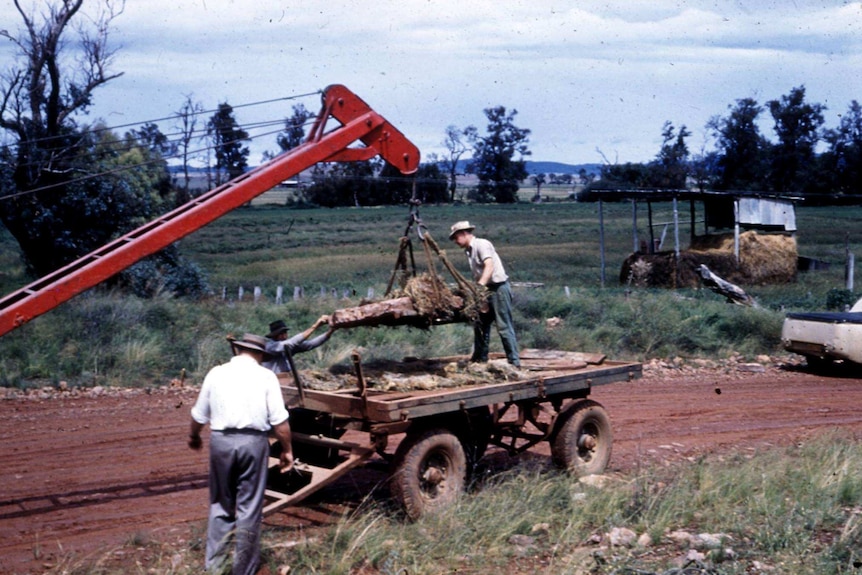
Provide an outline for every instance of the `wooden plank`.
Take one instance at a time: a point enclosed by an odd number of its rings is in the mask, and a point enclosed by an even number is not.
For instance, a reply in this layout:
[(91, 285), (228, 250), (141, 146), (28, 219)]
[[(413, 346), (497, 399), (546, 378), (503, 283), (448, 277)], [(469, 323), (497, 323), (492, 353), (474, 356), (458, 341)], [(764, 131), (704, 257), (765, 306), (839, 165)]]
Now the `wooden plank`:
[(587, 361), (574, 361), (566, 359), (558, 360), (552, 360), (544, 361), (537, 365), (532, 365), (529, 360), (522, 360), (522, 369), (528, 371), (554, 371), (575, 370), (584, 368), (588, 366)]
[(601, 364), (606, 358), (606, 354), (596, 353), (574, 352), (570, 351), (554, 350), (525, 349), (521, 352), (520, 356), (522, 360), (558, 360), (567, 359), (576, 362), (584, 362), (588, 364), (597, 365)]
[[(285, 493), (270, 489), (266, 489), (266, 497), (273, 500), (264, 506), (263, 513), (267, 515), (287, 506), (295, 504), (318, 490), (331, 484), (352, 469), (356, 467), (374, 455), (375, 449), (337, 440), (331, 439), (326, 443), (338, 444), (339, 449), (349, 449), (350, 453), (343, 461), (333, 468), (322, 467), (299, 462), (294, 465), (297, 471), (310, 474), (311, 478), (310, 482), (293, 493)], [(268, 468), (279, 467), (279, 458), (269, 457)], [(297, 439), (311, 438), (297, 433)]]

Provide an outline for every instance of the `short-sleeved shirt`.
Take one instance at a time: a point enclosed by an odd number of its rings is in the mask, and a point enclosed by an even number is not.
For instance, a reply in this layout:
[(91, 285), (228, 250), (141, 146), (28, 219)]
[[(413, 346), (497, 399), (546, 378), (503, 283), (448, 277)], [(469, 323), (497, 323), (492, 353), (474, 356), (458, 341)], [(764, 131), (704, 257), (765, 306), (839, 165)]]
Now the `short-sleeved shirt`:
[(474, 237), (469, 245), (465, 250), (470, 266), (474, 281), (478, 281), (481, 277), (484, 267), (484, 261), (490, 257), (493, 262), (493, 269), (490, 282), (495, 284), (502, 283), (509, 280), (501, 260), (492, 243), (486, 239)]
[(227, 363), (212, 368), (205, 378), (196, 402), (191, 411), (192, 419), (201, 424), (208, 424), (213, 431), (237, 430), (251, 430), (266, 431), (288, 419), (288, 413), (286, 409), (277, 377), (273, 372), (263, 367), (251, 356), (241, 354), (235, 356)]

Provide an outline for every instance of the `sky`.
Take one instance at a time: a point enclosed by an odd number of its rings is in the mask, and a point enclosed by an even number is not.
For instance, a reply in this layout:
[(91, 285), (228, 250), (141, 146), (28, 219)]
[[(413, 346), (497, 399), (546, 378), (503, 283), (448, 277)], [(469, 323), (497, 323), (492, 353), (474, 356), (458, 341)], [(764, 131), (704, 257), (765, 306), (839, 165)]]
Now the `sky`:
[[(714, 116), (725, 117), (739, 99), (752, 97), (762, 105), (804, 85), (808, 102), (825, 105), (826, 127), (835, 127), (853, 100), (862, 100), (862, 2), (845, 0), (652, 0), (602, 1), (518, 0), (127, 0), (124, 12), (114, 21), (110, 36), (117, 50), (111, 70), (124, 74), (96, 91), (89, 118), (102, 118), (110, 127), (143, 122), (174, 115), (188, 95), (209, 110), (226, 101), (233, 106), (239, 124), (287, 119), (298, 102), (315, 113), (320, 107), (319, 91), (331, 84), (344, 84), (416, 144), (425, 158), (443, 153), (446, 126), (475, 126), (485, 133), (485, 108), (500, 106), (517, 111), (514, 125), (530, 130), (530, 160), (575, 164), (642, 162), (654, 159), (660, 150), (662, 125), (686, 126), (693, 135), (687, 140), (692, 153), (714, 146), (705, 124)], [(21, 21), (10, 0), (1, 0), (0, 29), (17, 30)], [(252, 141), (250, 163), (258, 163), (263, 150), (277, 150), (274, 134)], [(0, 43), (0, 62), (5, 70), (15, 57), (11, 42)], [(764, 110), (760, 130), (772, 138), (771, 116)], [(23, 6), (44, 5), (46, 0), (21, 0)], [(167, 134), (175, 124), (167, 120), (159, 125)], [(90, 0), (85, 8), (91, 11), (99, 4)]]

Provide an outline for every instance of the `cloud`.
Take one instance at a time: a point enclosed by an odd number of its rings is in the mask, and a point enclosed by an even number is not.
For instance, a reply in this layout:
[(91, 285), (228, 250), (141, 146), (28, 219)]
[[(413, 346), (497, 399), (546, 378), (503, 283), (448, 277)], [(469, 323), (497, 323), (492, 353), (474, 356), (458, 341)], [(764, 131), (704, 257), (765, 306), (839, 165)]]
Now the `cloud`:
[[(179, 108), (185, 94), (192, 94), (209, 108), (224, 100), (234, 105), (312, 92), (332, 83), (344, 83), (400, 129), (426, 154), (440, 151), (446, 125), (485, 127), (484, 108), (499, 105), (518, 110), (519, 125), (531, 129), (532, 158), (577, 163), (600, 161), (596, 147), (627, 162), (649, 160), (658, 152), (662, 123), (685, 124), (697, 136), (710, 116), (724, 113), (737, 99), (752, 96), (762, 101), (778, 98), (794, 87), (805, 84), (809, 100), (828, 104), (832, 120), (861, 94), (856, 76), (862, 62), (862, 2), (822, 0), (718, 1), (657, 0), (652, 2), (564, 1), (421, 0), (248, 2), (237, 0), (138, 0), (127, 2), (125, 13), (116, 21), (115, 38), (122, 43), (115, 66), (126, 74), (96, 94), (94, 112), (112, 123), (162, 117)], [(290, 116), (290, 102), (259, 109), (243, 109), (236, 114), (242, 122)], [(15, 13), (0, 14), (0, 28), (16, 28)], [(315, 111), (320, 101), (313, 95), (303, 103)], [(2, 61), (11, 61), (8, 45), (0, 48)], [(276, 147), (273, 142), (256, 150)]]

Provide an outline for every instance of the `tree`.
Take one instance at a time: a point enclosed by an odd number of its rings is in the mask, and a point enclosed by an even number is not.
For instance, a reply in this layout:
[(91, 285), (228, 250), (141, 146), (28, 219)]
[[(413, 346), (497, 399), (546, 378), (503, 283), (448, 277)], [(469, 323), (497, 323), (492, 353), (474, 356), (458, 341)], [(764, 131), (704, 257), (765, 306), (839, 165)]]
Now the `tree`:
[[(215, 186), (219, 185), (224, 181), (233, 179), (243, 174), (248, 165), (247, 159), (250, 152), (247, 146), (243, 146), (241, 142), (250, 140), (247, 132), (241, 128), (234, 117), (233, 109), (228, 103), (220, 103), (216, 112), (210, 119), (207, 126), (207, 132), (212, 141), (216, 159)], [(222, 176), (226, 174), (226, 180), (222, 180)]]
[(829, 147), (822, 157), (823, 165), (820, 171), (822, 177), (827, 178), (827, 189), (837, 193), (846, 194), (862, 194), (862, 107), (858, 101), (853, 100), (849, 106), (847, 112), (841, 118), (838, 128), (827, 130), (824, 134), (824, 139)]
[(177, 194), (177, 205), (183, 205), (191, 199), (190, 187), (189, 166), (191, 158), (191, 143), (198, 138), (197, 129), (198, 117), (203, 111), (203, 105), (199, 102), (194, 102), (191, 95), (186, 95), (180, 110), (176, 112), (176, 118), (178, 123), (179, 135), (178, 149), (182, 164), (181, 163), (184, 180), (182, 192)]
[(528, 148), (530, 130), (519, 128), (513, 124), (517, 109), (507, 114), (505, 106), (498, 106), (493, 108), (486, 108), (484, 112), (488, 120), (486, 136), (473, 136), (473, 159), (470, 165), (473, 172), (478, 176), (477, 200), (486, 201), (491, 198), (498, 203), (513, 203), (517, 201), (517, 194), (520, 184), (528, 175), (523, 157), (531, 154)]
[(301, 144), (305, 138), (305, 123), (316, 115), (308, 111), (303, 104), (298, 104), (293, 106), (293, 115), (285, 120), (285, 130), (277, 135), (277, 142), (282, 152), (295, 148)]
[(446, 127), (446, 137), (442, 143), (448, 152), (441, 162), (448, 178), (449, 201), (454, 202), (456, 198), (458, 164), (461, 158), (469, 149), (468, 142), (474, 141), (477, 132), (475, 126), (469, 126), (461, 131), (453, 125)]
[(146, 123), (139, 130), (131, 129), (126, 137), (128, 148), (141, 147), (147, 152), (146, 157), (142, 159), (142, 166), (158, 174), (158, 180), (153, 183), (153, 189), (163, 198), (167, 197), (172, 191), (169, 171), (166, 158), (176, 155), (177, 144), (168, 139), (166, 135), (161, 132), (157, 124), (153, 123)]
[(736, 105), (726, 118), (713, 117), (706, 126), (712, 130), (717, 140), (716, 144), (719, 152), (716, 188), (725, 190), (764, 189), (766, 180), (765, 157), (769, 144), (761, 134), (756, 122), (762, 108), (753, 98), (745, 98), (736, 101)]
[[(15, 142), (3, 159), (11, 176), (3, 190), (0, 206), (0, 218), (19, 243), (28, 270), (41, 276), (87, 252), (91, 236), (76, 237), (88, 215), (102, 213), (102, 206), (109, 205), (115, 179), (99, 182), (85, 178), (97, 172), (90, 162), (92, 137), (76, 123), (75, 117), (86, 113), (96, 89), (122, 74), (110, 71), (115, 52), (108, 41), (110, 24), (122, 13), (124, 3), (105, 0), (98, 16), (79, 14), (84, 0), (49, 1), (39, 14), (26, 12), (18, 0), (13, 2), (24, 24), (17, 34), (0, 29), (0, 36), (11, 41), (18, 50), (16, 61), (0, 76), (0, 126)], [(118, 231), (106, 229), (101, 221), (99, 227), (108, 236)]]
[(824, 122), (823, 112), (826, 108), (819, 104), (810, 104), (805, 102), (805, 87), (801, 86), (792, 89), (790, 93), (777, 100), (769, 101), (767, 105), (775, 122), (774, 129), (779, 141), (772, 148), (769, 179), (773, 190), (780, 192), (788, 192), (792, 191), (803, 192), (810, 191), (815, 181), (815, 148), (820, 139), (820, 129)]
[(655, 186), (659, 188), (682, 189), (686, 188), (686, 183), (689, 172), (689, 166), (688, 161), (689, 151), (684, 139), (692, 135), (683, 124), (675, 134), (675, 129), (671, 121), (666, 121), (662, 129), (663, 145), (657, 157), (657, 164), (655, 178)]
[(541, 187), (546, 181), (546, 175), (543, 173), (539, 173), (534, 175), (531, 179), (532, 183), (536, 186), (536, 192), (531, 201), (536, 202), (541, 202)]

